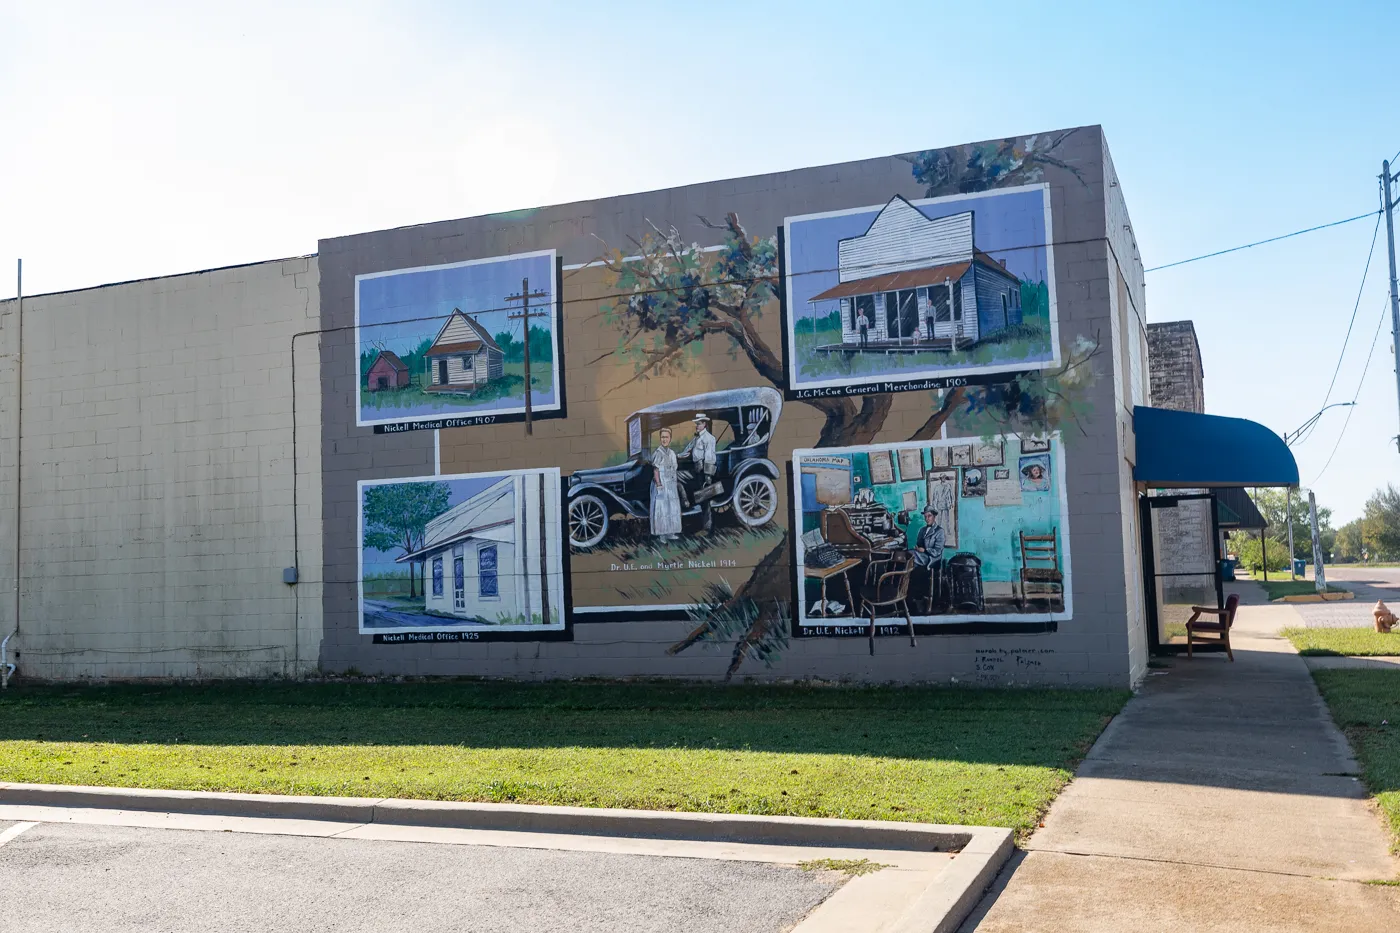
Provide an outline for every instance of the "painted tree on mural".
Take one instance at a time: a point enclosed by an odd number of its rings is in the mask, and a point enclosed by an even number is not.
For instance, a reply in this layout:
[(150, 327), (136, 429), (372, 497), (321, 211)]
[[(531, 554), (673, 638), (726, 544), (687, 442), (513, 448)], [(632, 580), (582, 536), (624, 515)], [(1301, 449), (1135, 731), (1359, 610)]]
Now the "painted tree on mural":
[(1079, 132), (1073, 129), (1054, 133), (932, 150), (901, 156), (912, 164), (914, 180), (926, 187), (925, 197), (984, 191), (994, 188), (1033, 183), (1043, 180), (1045, 168), (1051, 167), (1062, 170), (1085, 184), (1081, 171), (1059, 155), (1062, 145)]
[[(368, 487), (364, 490), (364, 547), (387, 552), (401, 548), (405, 555), (421, 549), (427, 524), (448, 509), (450, 501), (450, 489), (445, 483), (403, 483)], [(410, 566), (409, 580), (410, 598), (417, 596), (415, 574)]]
[[(607, 246), (600, 259), (619, 298), (603, 310), (605, 320), (620, 331), (619, 345), (591, 362), (614, 357), (634, 363), (635, 374), (625, 383), (685, 370), (696, 363), (709, 336), (727, 338), (730, 354), (744, 354), (760, 376), (781, 387), (785, 373), (781, 358), (758, 332), (762, 315), (775, 312), (780, 285), (776, 237), (751, 237), (733, 212), (719, 225), (699, 216), (702, 225), (725, 233), (719, 250), (706, 251), (697, 243), (686, 244), (677, 228), (652, 225), (649, 234), (631, 240), (630, 256)], [(940, 395), (926, 420), (907, 440), (937, 438), (944, 423), (957, 411), (970, 423), (1048, 432), (1083, 416), (1092, 370), (1088, 361), (1098, 353), (1098, 342), (1080, 340), (1059, 370), (1022, 377), (1005, 385), (953, 389)], [(691, 613), (697, 627), (668, 651), (674, 654), (698, 643), (734, 643), (727, 676), (731, 676), (746, 658), (770, 664), (788, 638), (788, 619), (782, 609), (790, 558), (786, 533), (740, 588), (715, 597)], [(911, 156), (915, 179), (929, 187), (928, 196), (1038, 181), (1043, 166), (1054, 165), (1079, 175), (1051, 154), (1069, 134), (1052, 137), (1033, 137), (1019, 147), (1009, 141), (989, 147), (963, 147)], [(883, 427), (894, 401), (890, 394), (870, 394), (857, 401), (844, 397), (802, 399), (825, 416), (816, 447), (870, 444)]]

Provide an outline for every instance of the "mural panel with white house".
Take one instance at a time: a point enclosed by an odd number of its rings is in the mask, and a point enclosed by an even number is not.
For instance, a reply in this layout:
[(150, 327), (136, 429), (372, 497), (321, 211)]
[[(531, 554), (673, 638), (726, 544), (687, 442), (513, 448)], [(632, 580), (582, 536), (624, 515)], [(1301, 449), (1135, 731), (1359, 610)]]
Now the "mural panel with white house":
[(790, 396), (794, 397), (926, 389), (988, 380), (995, 375), (1053, 366), (1058, 362), (1058, 325), (1054, 297), (1050, 210), (1046, 186), (1035, 185), (976, 194), (911, 201), (897, 195), (882, 205), (787, 218), (784, 224), (785, 298)]
[(355, 276), (356, 332), (359, 369), (356, 424), (363, 426), (437, 427), (442, 419), (457, 419), (450, 426), (522, 419), (528, 403), (535, 417), (558, 417), (563, 411), (557, 258), (553, 249), (536, 252)]
[(565, 618), (563, 548), (560, 524), (560, 472), (551, 468), (397, 480), (363, 481), (359, 485), (360, 517), (360, 629), (362, 633), (471, 631), (496, 632), (563, 630)]

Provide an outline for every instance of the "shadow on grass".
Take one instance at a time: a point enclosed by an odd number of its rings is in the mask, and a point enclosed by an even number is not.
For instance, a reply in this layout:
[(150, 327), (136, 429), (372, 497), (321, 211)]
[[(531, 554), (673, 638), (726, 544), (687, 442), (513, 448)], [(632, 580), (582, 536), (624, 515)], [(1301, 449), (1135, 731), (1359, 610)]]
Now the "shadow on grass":
[(429, 683), (221, 684), (190, 686), (19, 687), (0, 698), (0, 741), (245, 745), (444, 746), (463, 748), (603, 748), (690, 749), (870, 756), (898, 759), (951, 759), (968, 762), (1066, 767), (1083, 757), (1094, 737), (1130, 696), (1126, 691), (1010, 690), (780, 686), (712, 686), (686, 684), (573, 682), (536, 684), (458, 681)]

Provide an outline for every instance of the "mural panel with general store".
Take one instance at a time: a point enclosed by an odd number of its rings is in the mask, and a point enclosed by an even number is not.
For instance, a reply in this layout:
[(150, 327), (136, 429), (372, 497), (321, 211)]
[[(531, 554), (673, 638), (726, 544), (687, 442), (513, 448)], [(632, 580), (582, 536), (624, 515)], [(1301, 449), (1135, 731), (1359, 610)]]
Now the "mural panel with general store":
[(880, 392), (923, 386), (923, 381), (950, 377), (984, 379), (1000, 373), (1053, 366), (1058, 358), (1057, 320), (1051, 276), (1053, 250), (1047, 186), (1035, 185), (981, 194), (910, 200), (895, 193), (885, 204), (787, 218), (784, 225), (790, 385), (794, 391), (851, 391), (853, 387), (876, 386)]

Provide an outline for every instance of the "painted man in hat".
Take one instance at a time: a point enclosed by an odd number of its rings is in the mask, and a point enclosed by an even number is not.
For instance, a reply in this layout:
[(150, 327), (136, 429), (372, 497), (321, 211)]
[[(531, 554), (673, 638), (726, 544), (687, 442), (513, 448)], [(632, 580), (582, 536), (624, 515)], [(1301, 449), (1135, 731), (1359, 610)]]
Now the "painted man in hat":
[[(703, 412), (697, 412), (694, 417), (695, 433), (681, 457), (689, 456), (691, 468), (685, 477), (692, 484), (693, 494), (711, 486), (717, 467), (717, 446), (716, 439), (710, 430), (710, 418)], [(703, 528), (707, 534), (712, 530), (713, 516), (709, 496), (704, 496), (700, 503)]]
[(922, 514), (925, 525), (918, 531), (912, 556), (916, 566), (929, 569), (929, 592), (928, 603), (929, 611), (933, 611), (934, 605), (943, 605), (943, 556), (945, 548), (946, 532), (939, 522), (937, 510), (931, 504), (924, 507)]

